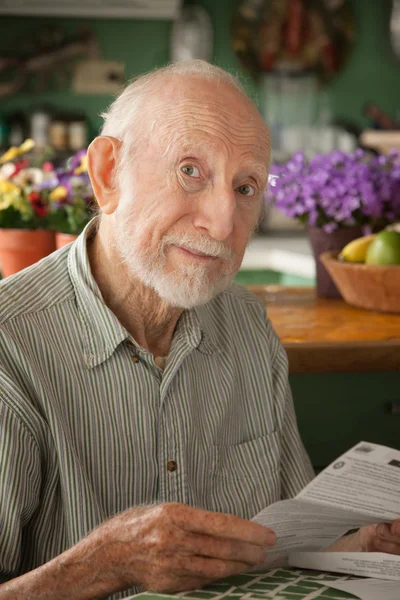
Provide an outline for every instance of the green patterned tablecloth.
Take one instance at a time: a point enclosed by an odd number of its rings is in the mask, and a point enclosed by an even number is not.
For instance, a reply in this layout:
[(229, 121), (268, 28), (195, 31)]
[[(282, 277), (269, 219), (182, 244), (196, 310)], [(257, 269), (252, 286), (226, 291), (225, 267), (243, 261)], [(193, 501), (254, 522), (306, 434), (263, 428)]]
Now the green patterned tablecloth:
[(263, 574), (242, 574), (225, 579), (201, 590), (180, 593), (173, 596), (169, 595), (146, 592), (135, 596), (135, 600), (161, 600), (167, 598), (184, 598), (190, 600), (264, 600), (268, 599), (281, 600), (333, 600), (354, 599), (356, 596), (324, 586), (324, 581), (343, 580), (353, 579), (352, 577), (329, 574), (320, 572), (289, 569), (275, 569)]

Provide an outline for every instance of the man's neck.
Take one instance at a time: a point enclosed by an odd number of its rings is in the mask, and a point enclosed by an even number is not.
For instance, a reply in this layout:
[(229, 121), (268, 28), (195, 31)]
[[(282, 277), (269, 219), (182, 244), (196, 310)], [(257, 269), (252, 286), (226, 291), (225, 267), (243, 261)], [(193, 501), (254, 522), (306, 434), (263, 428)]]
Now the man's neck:
[(94, 237), (88, 241), (87, 251), (92, 273), (102, 294), (104, 301), (139, 345), (148, 350), (156, 356), (167, 356), (169, 351), (177, 322), (183, 310), (173, 308), (162, 300), (155, 291), (146, 287), (131, 275), (114, 248), (113, 240), (109, 230), (100, 224), (98, 231)]

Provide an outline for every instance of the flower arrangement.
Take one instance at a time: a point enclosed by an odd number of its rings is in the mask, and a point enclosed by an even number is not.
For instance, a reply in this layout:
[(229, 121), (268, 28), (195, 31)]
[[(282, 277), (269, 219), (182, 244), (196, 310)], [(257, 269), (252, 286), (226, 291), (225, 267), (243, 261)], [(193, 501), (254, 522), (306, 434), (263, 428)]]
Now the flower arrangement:
[(34, 142), (28, 138), (19, 148), (12, 146), (0, 159), (0, 229), (45, 229), (59, 231), (64, 233), (79, 234), (92, 216), (91, 208), (94, 204), (94, 197), (87, 171), (87, 157), (85, 149), (70, 158), (65, 168), (56, 168), (45, 154), (38, 156), (31, 152), (34, 147)]
[(302, 152), (297, 153), (285, 164), (273, 165), (271, 169), (271, 186), (267, 193), (267, 202), (273, 202), (277, 208), (287, 216), (298, 219), (301, 223), (321, 228), (329, 234), (339, 228), (362, 226), (366, 232), (379, 229), (400, 219), (400, 157), (396, 150), (387, 155), (371, 155), (358, 148), (353, 154), (336, 151), (326, 155), (316, 155), (308, 161)]
[(51, 228), (63, 233), (79, 234), (90, 220), (93, 216), (93, 210), (95, 203), (93, 192), (87, 170), (87, 157), (86, 150), (81, 150), (73, 156), (69, 160), (66, 168), (55, 171), (53, 175), (53, 184), (52, 189), (49, 195), (50, 204), (49, 213), (49, 219)]

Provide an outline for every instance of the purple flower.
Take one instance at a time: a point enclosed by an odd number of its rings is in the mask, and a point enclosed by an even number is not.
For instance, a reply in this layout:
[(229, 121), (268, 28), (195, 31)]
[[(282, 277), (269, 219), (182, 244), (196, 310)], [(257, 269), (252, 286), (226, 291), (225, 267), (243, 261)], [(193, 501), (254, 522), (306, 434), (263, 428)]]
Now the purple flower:
[(68, 164), (68, 168), (72, 171), (78, 167), (81, 163), (82, 157), (87, 153), (86, 149), (83, 149), (79, 151), (69, 159)]
[(45, 179), (44, 180), (41, 184), (37, 185), (35, 189), (39, 190), (50, 189), (50, 190), (56, 188), (60, 183), (58, 177), (57, 178), (56, 176)]
[(333, 222), (331, 222), (324, 225), (323, 226), (324, 231), (329, 234), (330, 234), (337, 228), (337, 224)]
[(328, 231), (332, 231), (339, 226), (344, 227), (359, 225), (371, 229), (384, 226), (400, 218), (400, 156), (395, 150), (387, 155), (373, 156), (358, 148), (353, 154), (335, 151), (327, 155), (316, 155), (308, 161), (303, 153), (296, 153), (284, 164), (276, 164), (271, 166), (271, 175), (275, 175), (274, 185), (267, 188), (265, 196), (266, 202), (272, 202), (287, 216), (297, 218), (304, 223), (320, 226)]

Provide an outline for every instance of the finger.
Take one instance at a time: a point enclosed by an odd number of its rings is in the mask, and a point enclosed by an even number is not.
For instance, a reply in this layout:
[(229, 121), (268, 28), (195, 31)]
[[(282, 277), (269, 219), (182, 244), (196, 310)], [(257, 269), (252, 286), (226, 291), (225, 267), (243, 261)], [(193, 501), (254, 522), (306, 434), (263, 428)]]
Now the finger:
[(267, 555), (265, 549), (257, 545), (248, 543), (205, 535), (186, 532), (181, 541), (180, 549), (188, 553), (195, 555), (223, 560), (242, 562), (252, 566), (256, 565), (260, 565), (264, 563)]
[(182, 575), (185, 575), (199, 577), (206, 580), (206, 582), (210, 582), (250, 570), (250, 568), (248, 564), (238, 561), (226, 561), (198, 556), (190, 556), (184, 562)]
[(190, 507), (186, 507), (187, 510), (180, 511), (177, 515), (178, 522), (186, 531), (242, 541), (257, 545), (262, 547), (267, 546), (273, 546), (276, 542), (276, 536), (273, 531), (257, 523), (252, 522), (233, 515), (219, 513), (201, 510)]
[(397, 536), (400, 540), (400, 519), (396, 519), (398, 520), (392, 522), (390, 527), (391, 531), (391, 534)]
[(397, 535), (392, 532), (392, 528), (391, 524), (385, 523), (381, 523), (376, 526), (376, 534), (378, 538), (383, 541), (387, 541), (396, 544), (396, 543), (400, 545), (400, 535)]
[(397, 555), (400, 555), (400, 544), (391, 542), (385, 540), (380, 538), (376, 538), (374, 542), (376, 549), (380, 552)]

